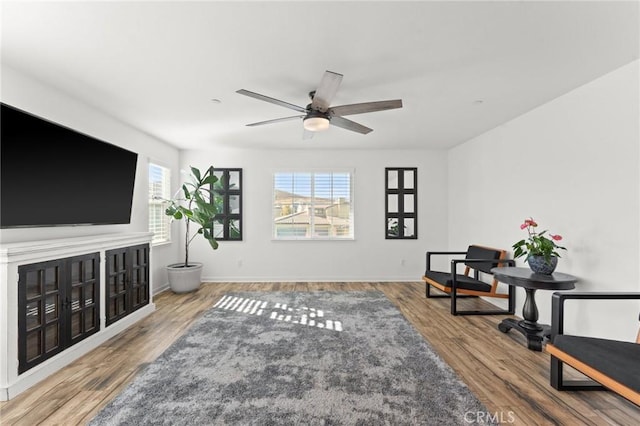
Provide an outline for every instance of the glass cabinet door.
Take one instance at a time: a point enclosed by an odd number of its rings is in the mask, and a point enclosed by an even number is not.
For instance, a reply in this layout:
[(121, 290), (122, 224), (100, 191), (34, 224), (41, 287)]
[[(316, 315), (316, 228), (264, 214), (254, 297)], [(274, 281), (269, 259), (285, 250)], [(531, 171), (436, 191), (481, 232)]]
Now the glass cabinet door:
[(145, 244), (137, 246), (106, 250), (106, 322), (107, 326), (149, 303), (150, 297), (149, 266), (149, 244)]
[(20, 373), (54, 355), (60, 351), (61, 331), (61, 320), (60, 316), (61, 304), (60, 284), (64, 270), (64, 263), (60, 261), (50, 261), (19, 267), (19, 319), (18, 323), (19, 331), (19, 373)]
[(22, 373), (99, 330), (99, 253), (91, 254), (18, 266), (18, 349), (19, 373)]
[(70, 280), (70, 294), (68, 295), (70, 316), (70, 327), (71, 339), (73, 343), (86, 337), (99, 329), (99, 307), (98, 303), (99, 293), (99, 267), (95, 258), (90, 256), (75, 258), (69, 262), (71, 279)]

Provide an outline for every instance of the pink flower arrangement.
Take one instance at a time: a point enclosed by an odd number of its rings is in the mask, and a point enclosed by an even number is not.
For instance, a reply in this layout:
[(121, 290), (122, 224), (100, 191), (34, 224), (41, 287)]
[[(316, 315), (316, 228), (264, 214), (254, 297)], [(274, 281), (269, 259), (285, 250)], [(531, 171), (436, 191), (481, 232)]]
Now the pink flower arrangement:
[(536, 221), (532, 218), (527, 218), (520, 226), (521, 231), (527, 229), (528, 238), (519, 241), (513, 245), (515, 259), (525, 255), (525, 262), (532, 256), (543, 256), (548, 264), (552, 256), (560, 257), (557, 251), (559, 249), (566, 250), (566, 248), (556, 244), (556, 241), (560, 241), (564, 238), (558, 234), (547, 234), (550, 238), (545, 237), (547, 230), (536, 232), (538, 225)]

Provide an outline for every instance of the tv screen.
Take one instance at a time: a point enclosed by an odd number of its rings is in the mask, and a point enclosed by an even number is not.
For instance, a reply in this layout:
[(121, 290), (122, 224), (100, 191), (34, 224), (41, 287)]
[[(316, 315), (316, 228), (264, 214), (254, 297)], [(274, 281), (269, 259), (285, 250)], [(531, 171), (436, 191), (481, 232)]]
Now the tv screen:
[(132, 152), (38, 117), (11, 106), (2, 103), (0, 114), (0, 228), (47, 226), (103, 224), (128, 224), (130, 220), (137, 162), (137, 154)]

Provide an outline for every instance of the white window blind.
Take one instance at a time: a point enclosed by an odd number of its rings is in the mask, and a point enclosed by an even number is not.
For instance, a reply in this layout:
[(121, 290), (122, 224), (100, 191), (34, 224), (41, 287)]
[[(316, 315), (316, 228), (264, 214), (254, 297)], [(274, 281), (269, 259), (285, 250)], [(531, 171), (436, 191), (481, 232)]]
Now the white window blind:
[(273, 187), (273, 238), (278, 239), (354, 239), (352, 172), (330, 172), (274, 172)]
[(166, 203), (164, 200), (170, 199), (170, 169), (149, 162), (149, 232), (153, 232), (152, 242), (153, 244), (166, 242), (170, 242), (170, 217), (164, 214)]

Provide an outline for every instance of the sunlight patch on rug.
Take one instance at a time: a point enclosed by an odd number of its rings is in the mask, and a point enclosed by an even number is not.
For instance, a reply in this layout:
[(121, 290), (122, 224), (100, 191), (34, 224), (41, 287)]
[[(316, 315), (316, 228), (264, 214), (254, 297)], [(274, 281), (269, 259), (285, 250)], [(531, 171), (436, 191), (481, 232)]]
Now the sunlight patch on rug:
[(214, 308), (239, 312), (251, 315), (261, 316), (267, 311), (271, 311), (268, 315), (269, 319), (293, 323), (312, 327), (323, 328), (340, 332), (342, 329), (342, 322), (338, 320), (325, 318), (325, 311), (311, 307), (294, 307), (290, 306), (285, 303), (277, 302), (272, 303), (265, 301), (235, 296), (223, 296), (214, 306)]

